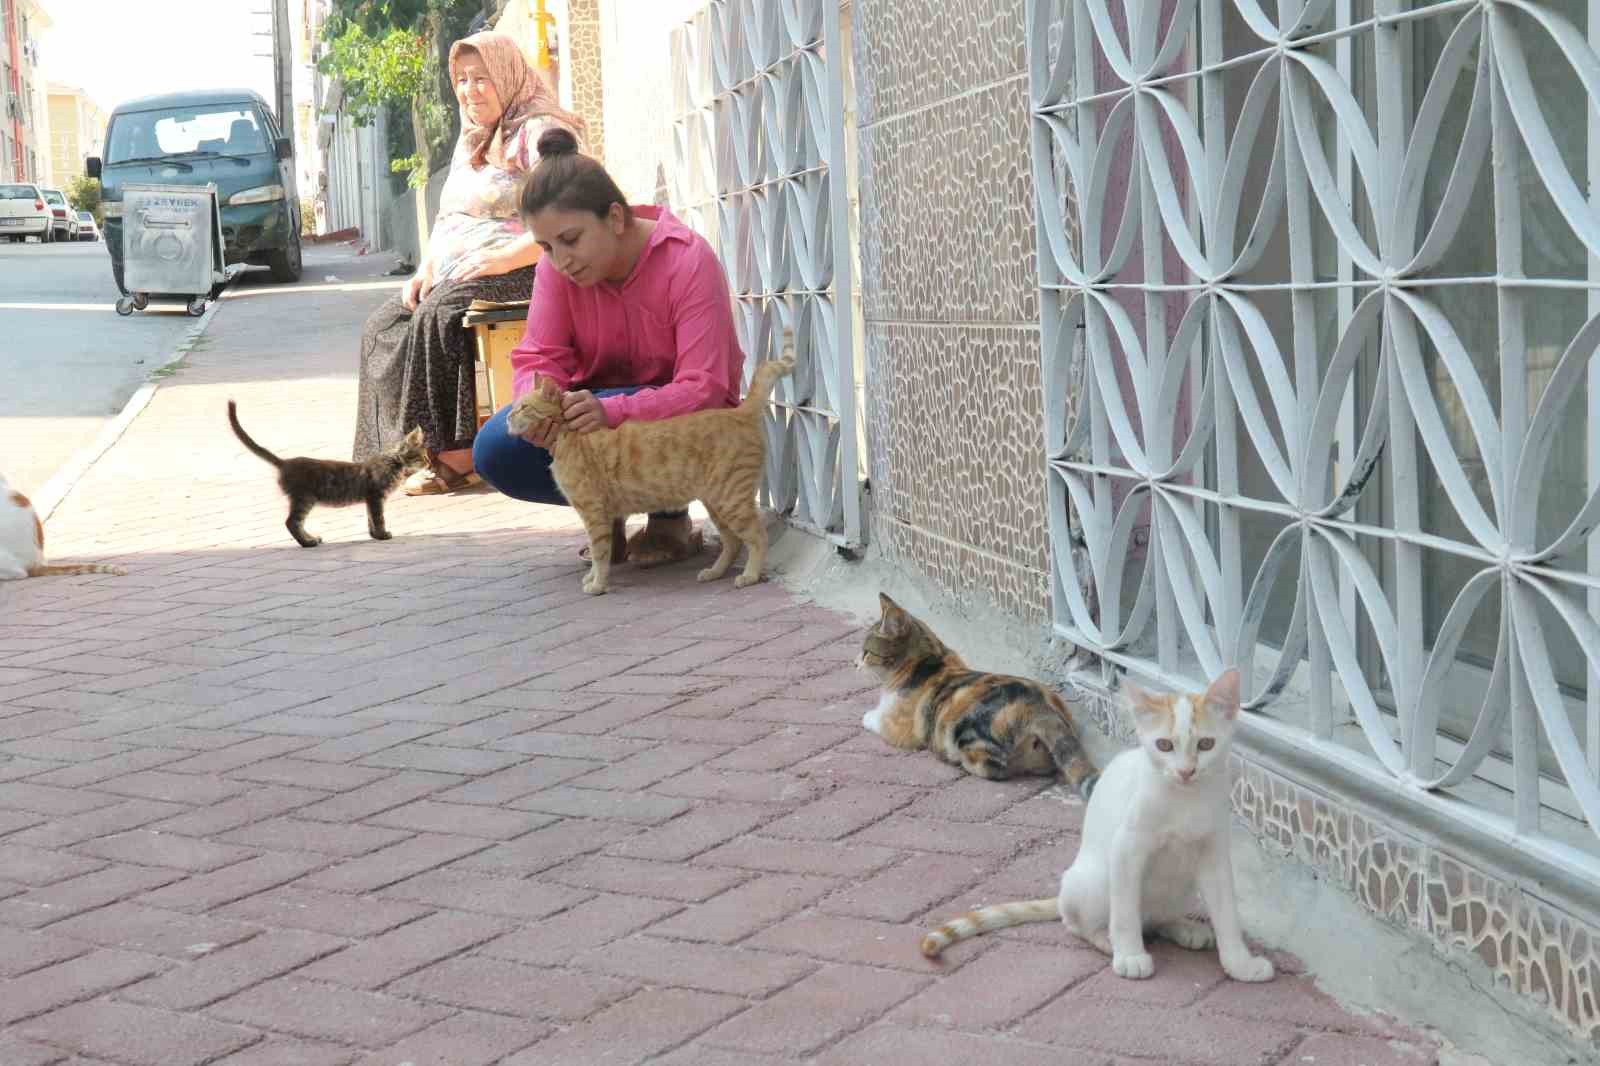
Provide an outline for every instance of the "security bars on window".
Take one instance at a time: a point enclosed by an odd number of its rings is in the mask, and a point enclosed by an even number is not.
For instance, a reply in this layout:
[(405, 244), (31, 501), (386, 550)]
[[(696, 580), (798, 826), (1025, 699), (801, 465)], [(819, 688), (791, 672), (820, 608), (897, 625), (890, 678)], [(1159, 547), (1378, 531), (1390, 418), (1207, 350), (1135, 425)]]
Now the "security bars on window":
[(767, 421), (769, 448), (766, 487), (769, 502), (797, 525), (847, 547), (862, 543), (855, 428), (854, 361), (847, 192), (839, 162), (846, 155), (839, 8), (821, 0), (715, 0), (673, 36), (675, 172), (670, 176), (672, 201), (718, 248), (736, 299), (736, 324), (747, 359), (745, 381), (758, 360), (780, 356), (783, 329), (794, 329), (797, 367), (774, 391), (776, 414)]
[[(1055, 629), (1106, 662), (1187, 687), (1235, 662), (1244, 668), (1252, 735), (1267, 747), (1424, 810), (1540, 865), (1600, 886), (1600, 697), (1599, 552), (1590, 531), (1599, 523), (1600, 207), (1584, 194), (1600, 174), (1595, 3), (1302, 0), (1027, 0), (1032, 162), (1037, 192)], [(1555, 455), (1576, 457), (1577, 492), (1553, 493)], [(1483, 270), (1461, 270), (1465, 246), (1493, 249)], [(1577, 106), (1578, 120), (1553, 124), (1550, 112)], [(1567, 265), (1534, 271), (1524, 257)], [(1086, 550), (1073, 552), (1070, 513)], [(1575, 323), (1548, 341), (1563, 313)]]

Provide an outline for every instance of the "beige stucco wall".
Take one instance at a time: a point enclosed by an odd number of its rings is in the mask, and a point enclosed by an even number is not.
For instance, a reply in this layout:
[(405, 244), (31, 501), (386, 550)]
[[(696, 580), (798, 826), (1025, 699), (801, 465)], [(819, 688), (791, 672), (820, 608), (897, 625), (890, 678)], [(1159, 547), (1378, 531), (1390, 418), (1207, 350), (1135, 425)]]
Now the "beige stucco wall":
[(601, 50), (604, 93), (604, 129), (607, 167), (632, 202), (655, 203), (672, 162), (671, 32), (705, 7), (705, 0), (603, 0), (599, 4), (598, 36)]

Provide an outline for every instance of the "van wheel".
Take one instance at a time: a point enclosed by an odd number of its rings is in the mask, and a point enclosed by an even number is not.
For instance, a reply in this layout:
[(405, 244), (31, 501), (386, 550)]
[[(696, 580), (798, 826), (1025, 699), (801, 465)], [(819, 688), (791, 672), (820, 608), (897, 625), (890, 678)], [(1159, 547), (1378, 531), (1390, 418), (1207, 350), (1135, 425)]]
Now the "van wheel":
[(300, 237), (297, 233), (292, 235), (289, 247), (285, 251), (271, 253), (269, 264), (272, 280), (282, 283), (290, 283), (298, 281), (302, 274), (303, 261)]

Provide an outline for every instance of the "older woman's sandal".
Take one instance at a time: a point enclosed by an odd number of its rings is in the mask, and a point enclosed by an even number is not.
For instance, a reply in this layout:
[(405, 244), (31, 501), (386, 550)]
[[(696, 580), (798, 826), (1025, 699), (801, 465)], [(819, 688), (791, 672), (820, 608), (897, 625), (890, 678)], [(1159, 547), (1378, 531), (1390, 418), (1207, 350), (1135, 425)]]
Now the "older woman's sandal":
[(441, 463), (439, 468), (434, 470), (426, 469), (416, 472), (405, 482), (404, 493), (409, 496), (446, 494), (473, 487), (482, 483), (481, 477), (474, 472), (463, 474), (458, 473)]

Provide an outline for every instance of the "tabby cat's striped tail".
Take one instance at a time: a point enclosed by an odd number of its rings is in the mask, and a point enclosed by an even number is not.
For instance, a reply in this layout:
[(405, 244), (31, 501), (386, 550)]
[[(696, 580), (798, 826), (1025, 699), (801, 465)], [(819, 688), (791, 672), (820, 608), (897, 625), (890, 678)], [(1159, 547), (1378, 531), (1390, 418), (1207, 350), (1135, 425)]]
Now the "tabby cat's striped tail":
[(951, 944), (989, 931), (1027, 923), (1057, 920), (1060, 916), (1056, 897), (1026, 901), (1011, 902), (977, 909), (952, 920), (927, 934), (921, 941), (921, 953), (928, 958), (935, 958)]
[(28, 572), (30, 577), (80, 575), (98, 573), (126, 576), (127, 571), (121, 567), (105, 564), (43, 564), (30, 568)]
[(792, 329), (784, 329), (783, 355), (780, 359), (764, 361), (754, 370), (748, 393), (739, 406), (740, 411), (749, 414), (757, 413), (766, 407), (776, 380), (791, 371), (795, 364)]

